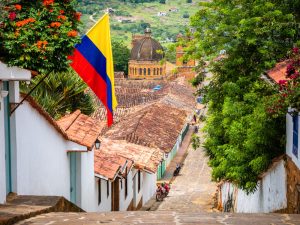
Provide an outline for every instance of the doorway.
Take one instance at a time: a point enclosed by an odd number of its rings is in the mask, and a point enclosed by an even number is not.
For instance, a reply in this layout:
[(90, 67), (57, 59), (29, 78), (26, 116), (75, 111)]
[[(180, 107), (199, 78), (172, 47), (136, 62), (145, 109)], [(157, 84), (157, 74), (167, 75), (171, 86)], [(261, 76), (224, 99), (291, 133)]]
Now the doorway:
[(119, 197), (120, 199), (119, 184), (120, 183), (119, 180), (121, 179), (117, 178), (116, 178), (114, 182), (112, 182), (111, 187), (111, 194), (112, 192), (111, 201), (112, 205), (111, 206), (112, 211), (119, 211)]

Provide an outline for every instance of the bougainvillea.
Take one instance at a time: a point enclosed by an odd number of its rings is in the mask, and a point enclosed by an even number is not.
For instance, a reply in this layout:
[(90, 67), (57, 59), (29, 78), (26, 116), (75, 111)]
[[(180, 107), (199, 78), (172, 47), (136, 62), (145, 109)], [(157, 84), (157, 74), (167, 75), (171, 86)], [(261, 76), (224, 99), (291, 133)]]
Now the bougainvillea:
[(18, 0), (2, 5), (2, 16), (0, 30), (0, 48), (1, 54), (0, 59), (9, 65), (34, 70), (40, 73), (48, 73), (52, 71), (56, 72), (66, 70), (68, 66), (67, 56), (72, 53), (75, 44), (80, 41), (77, 30), (80, 22), (80, 13), (75, 11), (75, 5), (76, 1), (70, 0), (37, 0), (33, 1), (23, 0)]
[(291, 50), (290, 55), (290, 59), (287, 61), (289, 62), (286, 69), (286, 75), (284, 80), (279, 80), (278, 85), (278, 93), (272, 97), (272, 101), (269, 101), (268, 113), (274, 116), (278, 116), (283, 115), (287, 112), (288, 107), (292, 108), (295, 113), (300, 111), (300, 53), (299, 48), (296, 47)]

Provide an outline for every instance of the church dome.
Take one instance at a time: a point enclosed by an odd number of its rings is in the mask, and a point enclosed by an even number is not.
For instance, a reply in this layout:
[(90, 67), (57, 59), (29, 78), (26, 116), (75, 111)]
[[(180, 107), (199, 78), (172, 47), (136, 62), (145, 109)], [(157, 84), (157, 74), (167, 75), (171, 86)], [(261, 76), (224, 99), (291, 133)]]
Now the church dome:
[(151, 32), (149, 28), (145, 29), (145, 33), (144, 37), (138, 39), (133, 42), (133, 47), (131, 51), (131, 60), (144, 61), (159, 61), (163, 59), (164, 57), (164, 53), (163, 48), (160, 43), (152, 38), (151, 37)]

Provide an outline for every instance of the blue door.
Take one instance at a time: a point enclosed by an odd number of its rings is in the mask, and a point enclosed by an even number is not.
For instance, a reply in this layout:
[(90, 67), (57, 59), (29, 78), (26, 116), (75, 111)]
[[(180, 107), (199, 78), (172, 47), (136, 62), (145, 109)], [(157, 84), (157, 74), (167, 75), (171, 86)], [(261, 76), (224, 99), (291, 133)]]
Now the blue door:
[[(7, 194), (11, 192), (12, 192), (12, 188), (11, 169), (11, 151), (10, 132), (10, 113), (9, 96), (8, 96), (4, 98), (4, 122), (5, 142), (5, 158), (6, 178), (6, 192)], [(9, 91), (9, 85), (8, 81), (4, 81), (6, 82), (3, 82), (3, 89), (7, 91)]]
[(76, 152), (70, 152), (70, 201), (76, 204)]

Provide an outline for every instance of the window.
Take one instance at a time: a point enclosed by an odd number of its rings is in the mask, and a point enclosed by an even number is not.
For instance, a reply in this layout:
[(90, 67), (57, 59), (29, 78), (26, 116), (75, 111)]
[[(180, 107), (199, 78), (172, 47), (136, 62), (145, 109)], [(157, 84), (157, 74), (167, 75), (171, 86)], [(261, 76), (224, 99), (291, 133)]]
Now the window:
[(159, 68), (157, 68), (157, 75), (161, 75), (159, 73)]
[(146, 68), (144, 68), (144, 75), (146, 75)]
[(141, 174), (139, 169), (138, 174), (138, 193), (140, 191), (141, 185)]
[(107, 179), (107, 197), (109, 197), (109, 181)]
[(151, 71), (149, 67), (148, 69), (148, 75), (152, 74), (151, 73)]
[(125, 200), (128, 194), (128, 185), (127, 172), (127, 168), (126, 166), (126, 171), (125, 184)]
[(300, 116), (297, 115), (293, 116), (293, 147), (292, 151), (294, 155), (298, 158), (298, 137), (299, 131), (298, 133), (299, 125), (299, 117)]
[(139, 75), (142, 75), (142, 68), (140, 68), (139, 71)]
[(137, 75), (137, 68), (133, 69), (135, 70), (135, 75)]
[(101, 179), (98, 179), (98, 205), (100, 205), (102, 199), (101, 198)]

